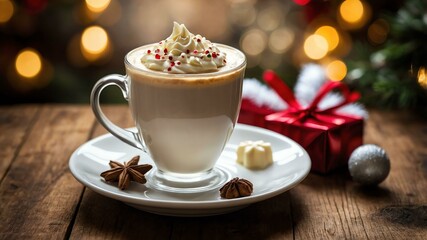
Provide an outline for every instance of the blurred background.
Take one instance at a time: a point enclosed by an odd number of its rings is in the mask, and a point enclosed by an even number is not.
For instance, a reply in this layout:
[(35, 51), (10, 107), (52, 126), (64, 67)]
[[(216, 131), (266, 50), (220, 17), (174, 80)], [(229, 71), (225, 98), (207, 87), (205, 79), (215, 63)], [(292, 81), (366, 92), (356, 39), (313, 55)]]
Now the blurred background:
[[(170, 35), (174, 21), (184, 23), (191, 32), (200, 34), (214, 42), (224, 43), (241, 49), (248, 56), (248, 66), (246, 77), (260, 79), (264, 69), (274, 69), (290, 86), (294, 84), (302, 66), (308, 63), (315, 63), (324, 67), (327, 77), (334, 81), (343, 81), (362, 93), (362, 102), (369, 106), (413, 109), (427, 112), (427, 80), (425, 74), (427, 62), (427, 0), (347, 0), (343, 1), (327, 0), (168, 0), (55, 0), (0, 0), (0, 104), (53, 102), (88, 103), (91, 88), (98, 79), (107, 74), (114, 73), (124, 74), (123, 60), (126, 53), (136, 47), (164, 39)], [(111, 88), (103, 93), (102, 102), (117, 103), (124, 102), (118, 89)]]

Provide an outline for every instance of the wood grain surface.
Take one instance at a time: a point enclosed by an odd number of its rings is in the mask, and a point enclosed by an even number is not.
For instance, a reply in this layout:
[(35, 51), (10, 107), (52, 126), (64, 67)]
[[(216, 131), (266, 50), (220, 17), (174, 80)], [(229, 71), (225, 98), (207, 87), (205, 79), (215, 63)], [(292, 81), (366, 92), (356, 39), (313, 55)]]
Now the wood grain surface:
[[(85, 105), (19, 105), (0, 107), (0, 239), (281, 239), (427, 239), (427, 121), (407, 112), (389, 112), (370, 110), (370, 118), (366, 121), (364, 142), (377, 144), (385, 149), (391, 160), (391, 171), (389, 177), (377, 187), (366, 188), (354, 183), (345, 169), (326, 176), (311, 174), (300, 184), (288, 192), (233, 213), (219, 216), (192, 218), (167, 217), (136, 210), (120, 202), (100, 195), (86, 188), (74, 179), (68, 169), (68, 159), (76, 148), (87, 141), (106, 132), (96, 121), (89, 107)], [(131, 127), (133, 122), (126, 106), (105, 106), (104, 110), (107, 116), (120, 126)]]

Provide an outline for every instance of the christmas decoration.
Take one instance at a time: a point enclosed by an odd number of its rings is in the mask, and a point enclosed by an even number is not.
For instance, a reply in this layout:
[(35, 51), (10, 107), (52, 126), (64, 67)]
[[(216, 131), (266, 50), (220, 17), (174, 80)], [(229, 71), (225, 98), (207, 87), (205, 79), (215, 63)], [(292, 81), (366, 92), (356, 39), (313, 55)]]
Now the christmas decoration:
[(380, 183), (385, 180), (388, 175), (390, 171), (390, 162), (385, 150), (380, 147), (376, 145), (371, 144), (367, 144), (361, 146), (354, 150), (349, 159), (348, 165), (349, 171), (354, 181), (363, 185), (375, 185)]
[[(420, 113), (427, 116), (427, 79), (425, 74), (427, 50), (426, 44), (427, 38), (427, 19), (426, 15), (427, 7), (427, 1), (423, 0), (412, 0), (406, 2), (396, 14), (389, 14), (388, 19), (390, 26), (390, 32), (387, 40), (380, 50), (373, 53), (362, 49), (369, 49), (365, 46), (354, 49), (363, 54), (352, 61), (348, 61), (350, 70), (348, 81), (362, 93), (364, 103), (372, 106), (398, 108), (415, 109)], [(389, 25), (385, 25), (387, 29)]]
[[(265, 115), (279, 111), (287, 110), (288, 104), (272, 89), (263, 84), (255, 78), (245, 79), (243, 84), (242, 101), (242, 107), (246, 107)], [(294, 93), (297, 100), (303, 107), (307, 107), (313, 100), (320, 89), (327, 81), (327, 80), (324, 68), (320, 65), (311, 63), (302, 66), (301, 71), (297, 79), (294, 89)], [(354, 115), (366, 118), (368, 117), (367, 112), (363, 105), (356, 103), (350, 103), (348, 104), (336, 109), (337, 113)], [(333, 92), (327, 94), (319, 103), (319, 109), (325, 109), (338, 104), (339, 102), (343, 101), (342, 95), (338, 93)]]
[[(323, 173), (327, 173), (337, 168), (346, 164), (349, 156), (354, 149), (362, 144), (363, 126), (363, 118), (352, 113), (343, 114), (340, 108), (357, 100), (359, 96), (357, 93), (352, 93), (344, 84), (337, 82), (325, 82), (316, 93), (302, 94), (307, 100), (312, 98), (308, 105), (303, 105), (296, 98), (292, 92), (274, 72), (267, 70), (264, 74), (264, 80), (274, 89), (272, 90), (265, 87), (261, 87), (262, 90), (257, 93), (250, 88), (257, 84), (252, 80), (248, 80), (244, 82), (243, 98), (241, 110), (238, 122), (263, 127), (281, 133), (300, 143), (308, 152), (312, 160), (312, 171)], [(340, 90), (343, 95), (337, 95), (337, 93), (329, 93), (333, 90)], [(352, 109), (357, 109), (362, 112), (362, 107), (358, 105), (354, 105)], [(286, 104), (278, 104), (271, 99), (281, 102), (286, 101)], [(262, 92), (268, 96), (260, 97)], [(267, 101), (259, 100), (259, 98), (265, 99)], [(300, 90), (305, 88), (300, 85)], [(255, 99), (254, 95), (259, 97)]]

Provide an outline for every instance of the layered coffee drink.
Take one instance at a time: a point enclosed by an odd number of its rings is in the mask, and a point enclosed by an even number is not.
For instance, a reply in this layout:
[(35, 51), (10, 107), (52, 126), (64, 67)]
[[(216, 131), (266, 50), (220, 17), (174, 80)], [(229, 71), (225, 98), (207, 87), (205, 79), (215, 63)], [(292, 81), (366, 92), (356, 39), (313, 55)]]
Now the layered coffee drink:
[[(219, 168), (214, 167), (232, 133), (237, 120), (240, 104), (243, 78), (246, 65), (246, 59), (243, 53), (236, 49), (225, 45), (213, 43), (201, 36), (190, 33), (184, 25), (175, 23), (172, 34), (167, 38), (157, 43), (140, 47), (129, 52), (125, 58), (126, 76), (114, 74), (103, 77), (94, 86), (91, 96), (91, 104), (95, 115), (100, 123), (112, 134), (124, 142), (149, 154), (156, 168), (147, 175), (147, 184), (151, 188), (177, 193), (191, 193), (212, 190), (218, 188), (228, 180), (226, 173)], [(112, 85), (119, 87), (128, 101), (137, 131), (123, 129), (113, 124), (102, 112), (99, 101), (99, 96), (104, 88)]]
[(127, 75), (132, 79), (130, 89), (130, 104), (135, 122), (158, 169), (166, 174), (191, 174), (209, 171), (213, 168), (234, 128), (238, 115), (245, 64), (245, 56), (239, 51), (228, 46), (212, 43), (201, 36), (190, 33), (185, 26), (175, 23), (173, 32), (170, 37), (156, 44), (149, 45), (138, 48), (129, 53), (126, 58), (126, 65)]

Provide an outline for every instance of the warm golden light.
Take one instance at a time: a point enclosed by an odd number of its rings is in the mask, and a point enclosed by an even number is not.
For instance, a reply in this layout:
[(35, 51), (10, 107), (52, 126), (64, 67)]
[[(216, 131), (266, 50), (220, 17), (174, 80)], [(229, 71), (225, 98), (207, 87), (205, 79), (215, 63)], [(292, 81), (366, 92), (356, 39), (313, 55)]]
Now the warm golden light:
[(418, 82), (422, 88), (427, 89), (427, 79), (426, 72), (424, 67), (420, 67), (418, 71)]
[(306, 39), (304, 43), (304, 51), (307, 56), (312, 59), (317, 60), (322, 58), (327, 55), (328, 49), (329, 49), (327, 40), (322, 36), (321, 35), (313, 34)]
[(339, 35), (337, 31), (334, 27), (330, 26), (322, 26), (316, 30), (315, 34), (319, 35), (325, 38), (328, 43), (328, 51), (331, 51), (335, 49), (338, 45), (340, 38), (339, 40)]
[(363, 16), (364, 12), (364, 8), (363, 3), (359, 0), (345, 0), (341, 5), (339, 11), (341, 16), (343, 20), (349, 23), (355, 23), (361, 20)]
[(109, 5), (111, 1), (112, 0), (85, 0), (87, 8), (93, 12), (98, 13), (104, 11)]
[(267, 37), (266, 37), (264, 32), (258, 29), (252, 29), (243, 34), (240, 41), (241, 49), (247, 54), (255, 56), (260, 54), (265, 50), (267, 43)]
[(387, 22), (383, 19), (379, 19), (377, 20), (369, 26), (368, 31), (368, 38), (372, 44), (380, 44), (384, 43), (387, 37), (389, 30), (389, 26)]
[(86, 28), (83, 33), (81, 39), (81, 45), (83, 52), (83, 53), (86, 57), (87, 54), (95, 55), (99, 55), (103, 53), (106, 49), (108, 45), (108, 41), (109, 41), (107, 33), (104, 29), (98, 26), (92, 26), (87, 28)]
[(32, 78), (38, 75), (40, 72), (42, 68), (42, 61), (40, 55), (36, 50), (29, 48), (28, 48), (21, 51), (16, 58), (15, 63), (15, 67), (18, 74), (26, 78)]
[(13, 15), (14, 11), (14, 7), (13, 3), (9, 0), (0, 0), (0, 23), (4, 23), (10, 20), (10, 19)]
[(340, 81), (344, 79), (344, 78), (347, 74), (347, 68), (344, 62), (343, 62), (339, 60), (334, 60), (327, 65), (326, 70), (326, 74), (329, 79), (333, 81)]

